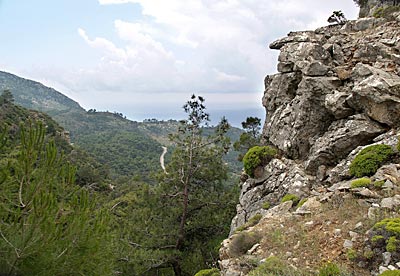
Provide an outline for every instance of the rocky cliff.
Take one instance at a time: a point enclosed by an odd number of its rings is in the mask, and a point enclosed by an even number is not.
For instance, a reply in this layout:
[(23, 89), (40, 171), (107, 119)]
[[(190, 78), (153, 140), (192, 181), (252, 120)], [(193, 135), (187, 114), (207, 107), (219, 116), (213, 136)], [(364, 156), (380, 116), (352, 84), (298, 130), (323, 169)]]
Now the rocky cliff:
[[(374, 247), (370, 240), (374, 224), (385, 217), (397, 217), (399, 206), (400, 167), (396, 145), (398, 141), (400, 122), (400, 13), (393, 14), (389, 19), (368, 17), (338, 25), (323, 27), (313, 31), (292, 32), (286, 37), (269, 44), (271, 49), (280, 50), (277, 74), (265, 77), (265, 91), (262, 102), (266, 110), (266, 120), (263, 130), (264, 142), (278, 148), (280, 156), (266, 164), (256, 178), (248, 178), (242, 185), (237, 214), (232, 222), (231, 235), (222, 245), (220, 266), (223, 275), (235, 276), (246, 275), (272, 255), (278, 256), (287, 266), (306, 274), (283, 274), (288, 275), (312, 275), (327, 262), (335, 262), (354, 275), (377, 275), (385, 270), (399, 268), (400, 252)], [(369, 183), (380, 183), (356, 187), (351, 184), (355, 177), (349, 171), (350, 164), (362, 149), (374, 144), (386, 144), (395, 152), (388, 161), (381, 163), (378, 171), (368, 178)], [(251, 249), (238, 253), (237, 246), (255, 233), (257, 237)], [(285, 194), (297, 198), (282, 203)], [(297, 200), (302, 199), (303, 206), (294, 206)]]

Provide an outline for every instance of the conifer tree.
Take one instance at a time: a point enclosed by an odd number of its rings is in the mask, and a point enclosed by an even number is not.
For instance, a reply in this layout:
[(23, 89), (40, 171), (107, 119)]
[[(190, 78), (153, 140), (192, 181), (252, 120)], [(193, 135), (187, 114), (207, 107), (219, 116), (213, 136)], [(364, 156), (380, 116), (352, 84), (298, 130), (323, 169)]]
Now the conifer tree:
[[(19, 127), (20, 137), (18, 146), (8, 150), (0, 148), (0, 268), (0, 274), (9, 276), (20, 275), (41, 275), (45, 276), (62, 275), (111, 275), (112, 263), (110, 256), (110, 234), (108, 230), (108, 217), (103, 211), (96, 211), (95, 203), (88, 193), (74, 184), (75, 169), (64, 161), (63, 156), (59, 154), (54, 141), (46, 141), (45, 130), (41, 123)], [(0, 140), (4, 143), (5, 133)]]
[(166, 168), (167, 173), (161, 172), (158, 176), (158, 184), (155, 188), (145, 184), (137, 184), (137, 190), (117, 199), (113, 204), (120, 204), (113, 209), (116, 215), (125, 217), (120, 221), (130, 221), (130, 231), (120, 237), (131, 247), (131, 251), (120, 257), (126, 263), (125, 272), (140, 275), (193, 275), (199, 270), (207, 267), (206, 262), (216, 262), (217, 254), (216, 248), (229, 231), (229, 224), (235, 210), (235, 197), (230, 186), (223, 185), (227, 175), (227, 168), (222, 158), (228, 149), (229, 140), (224, 136), (229, 127), (227, 120), (223, 118), (216, 128), (215, 134), (206, 137), (202, 132), (202, 128), (208, 125), (209, 116), (205, 109), (204, 98), (194, 96), (184, 105), (184, 109), (188, 116), (187, 120), (181, 120), (178, 132), (170, 136), (175, 148), (170, 161)]

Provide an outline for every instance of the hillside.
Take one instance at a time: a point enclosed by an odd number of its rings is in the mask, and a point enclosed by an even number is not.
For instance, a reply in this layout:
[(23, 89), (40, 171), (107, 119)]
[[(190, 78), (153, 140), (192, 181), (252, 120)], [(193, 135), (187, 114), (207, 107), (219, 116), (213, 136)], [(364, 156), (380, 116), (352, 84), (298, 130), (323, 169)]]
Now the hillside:
[(248, 162), (253, 166), (242, 179), (241, 193), (236, 215), (232, 221), (230, 237), (224, 241), (220, 251), (220, 266), (222, 275), (400, 275), (399, 219), (400, 193), (400, 64), (399, 56), (400, 13), (393, 13), (386, 18), (368, 17), (338, 25), (323, 27), (313, 31), (291, 32), (285, 37), (271, 43), (269, 47), (280, 51), (277, 75), (266, 76), (263, 103), (268, 115), (263, 130), (264, 142), (277, 150), (278, 154), (270, 153), (270, 158), (262, 162), (257, 160), (257, 153)]
[[(137, 176), (148, 179), (150, 172), (155, 172), (161, 169), (159, 159), (162, 152), (162, 145), (169, 146), (168, 135), (177, 131), (179, 122), (172, 120), (167, 121), (147, 120), (140, 122), (131, 121), (125, 118), (120, 113), (104, 112), (93, 110), (85, 111), (79, 104), (57, 91), (32, 80), (28, 80), (6, 72), (0, 72), (0, 91), (9, 90), (13, 94), (16, 103), (27, 108), (44, 112), (48, 114), (69, 132), (70, 141), (78, 147), (82, 148), (97, 158), (99, 162), (109, 167), (112, 177), (125, 176)], [(231, 172), (238, 172), (241, 168), (241, 163), (236, 160), (238, 154), (231, 150), (225, 159), (230, 165)], [(241, 130), (237, 128), (231, 128), (227, 135), (235, 142), (241, 134)]]

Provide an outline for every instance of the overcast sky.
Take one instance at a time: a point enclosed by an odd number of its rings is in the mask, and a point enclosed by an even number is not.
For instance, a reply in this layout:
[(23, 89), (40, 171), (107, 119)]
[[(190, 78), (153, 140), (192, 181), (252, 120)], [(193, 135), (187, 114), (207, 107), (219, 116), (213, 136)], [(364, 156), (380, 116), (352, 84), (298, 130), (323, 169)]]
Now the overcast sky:
[(41, 82), (58, 90), (80, 103), (83, 108), (121, 112), (132, 120), (183, 118), (182, 106), (192, 93), (203, 95), (212, 118), (216, 121), (224, 114), (236, 125), (248, 116), (265, 117), (261, 103), (264, 75), (276, 73), (277, 51), (269, 50), (268, 44), (292, 31), (312, 29), (329, 24), (325, 21), (334, 10), (342, 10), (349, 19), (356, 19), (358, 11), (352, 0), (166, 0), (0, 0), (0, 70), (6, 71)]

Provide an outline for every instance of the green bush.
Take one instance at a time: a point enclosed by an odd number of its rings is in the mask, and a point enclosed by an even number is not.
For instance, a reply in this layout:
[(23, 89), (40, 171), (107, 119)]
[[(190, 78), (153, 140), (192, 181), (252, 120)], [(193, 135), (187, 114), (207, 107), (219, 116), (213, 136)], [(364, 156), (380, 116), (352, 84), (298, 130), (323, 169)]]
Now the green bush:
[(334, 263), (328, 262), (320, 268), (319, 272), (319, 276), (338, 276), (342, 275), (342, 273), (339, 267)]
[(302, 274), (291, 267), (289, 265), (278, 258), (274, 256), (270, 256), (272, 257), (267, 258), (264, 263), (263, 263), (255, 269), (251, 271), (248, 275), (249, 276), (275, 276), (279, 275), (292, 276), (298, 276), (302, 275)]
[(371, 242), (376, 243), (381, 241), (385, 239), (384, 238), (382, 235), (376, 235), (371, 238)]
[(271, 206), (272, 205), (268, 202), (265, 202), (262, 204), (262, 208), (266, 210), (268, 210)]
[(234, 236), (230, 244), (229, 245), (229, 250), (231, 257), (238, 257), (246, 253), (254, 244), (258, 243), (261, 239), (261, 235), (257, 232), (243, 232)]
[(380, 181), (375, 181), (373, 184), (375, 188), (381, 189), (385, 183), (385, 180), (378, 180)]
[(356, 179), (351, 182), (351, 188), (357, 188), (366, 187), (371, 184), (371, 180), (368, 178), (364, 178), (366, 177), (362, 178)]
[(375, 224), (374, 227), (375, 230), (379, 230), (389, 232), (389, 233), (398, 237), (400, 237), (400, 218), (387, 218)]
[(245, 155), (243, 158), (243, 162), (245, 171), (250, 177), (254, 177), (254, 171), (257, 167), (266, 165), (269, 162), (276, 156), (277, 152), (277, 150), (271, 147), (267, 146), (256, 146), (249, 149), (249, 150)]
[(201, 270), (194, 275), (196, 276), (219, 276), (220, 274), (219, 270), (217, 268), (213, 268), (211, 269), (207, 269)]
[(394, 152), (390, 146), (386, 145), (378, 144), (380, 145), (373, 145), (368, 147), (364, 149), (355, 157), (350, 166), (350, 174), (357, 177), (369, 176), (373, 175), (384, 162), (387, 161)]
[(388, 239), (386, 247), (386, 251), (390, 252), (394, 252), (398, 249), (397, 248), (398, 241), (395, 236), (392, 236)]
[(388, 270), (384, 272), (379, 275), (380, 276), (400, 276), (400, 270)]
[(255, 225), (261, 220), (262, 216), (261, 214), (256, 214), (248, 220), (245, 224), (241, 226), (236, 229), (236, 232), (239, 232), (247, 229)]
[(307, 202), (308, 198), (305, 198), (301, 199), (298, 203), (296, 207), (299, 208), (305, 204)]
[(400, 135), (398, 138), (398, 142), (396, 147), (399, 152), (400, 152)]
[(292, 201), (294, 206), (295, 205), (298, 204), (300, 200), (299, 197), (293, 194), (287, 194), (281, 199), (281, 203), (287, 202), (288, 201)]

